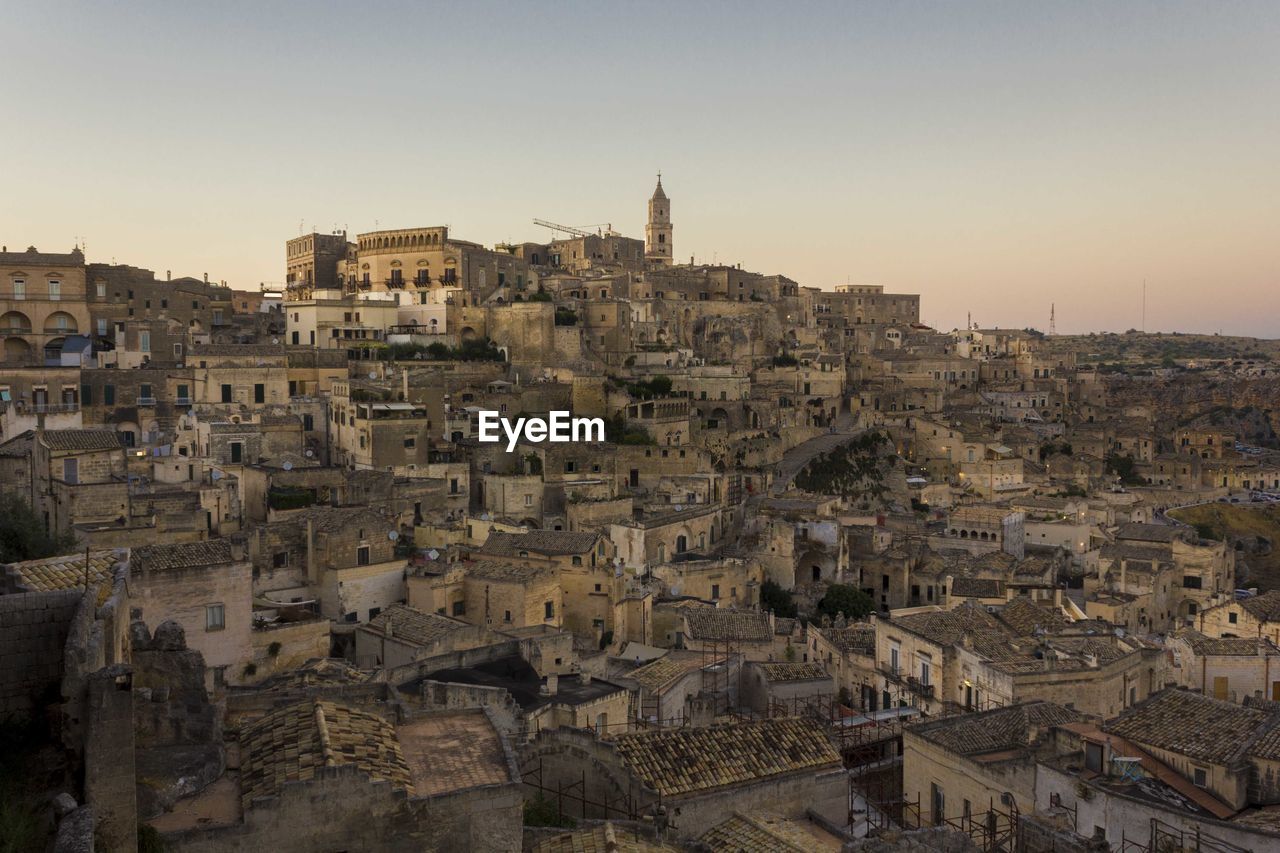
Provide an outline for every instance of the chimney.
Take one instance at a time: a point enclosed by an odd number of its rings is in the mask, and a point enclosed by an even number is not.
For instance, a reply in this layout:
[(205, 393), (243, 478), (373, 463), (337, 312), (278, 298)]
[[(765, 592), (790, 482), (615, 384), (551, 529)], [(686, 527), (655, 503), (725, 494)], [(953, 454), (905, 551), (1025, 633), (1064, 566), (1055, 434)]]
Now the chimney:
[(171, 279), (171, 270), (166, 270), (166, 281), (170, 281)]
[(558, 674), (552, 673), (547, 675), (544, 687), (547, 696), (555, 696), (558, 691)]
[(580, 674), (580, 681), (583, 686), (591, 685), (592, 677), (590, 673), (584, 670)]
[(402, 399), (405, 403), (409, 401), (409, 375), (408, 368), (404, 367), (402, 371)]
[(203, 279), (204, 283), (208, 284), (208, 275), (206, 271), (203, 275)]
[(315, 550), (315, 539), (314, 520), (308, 517), (306, 524), (306, 541), (305, 543), (307, 550), (306, 562), (308, 579), (316, 583), (319, 579), (316, 569)]

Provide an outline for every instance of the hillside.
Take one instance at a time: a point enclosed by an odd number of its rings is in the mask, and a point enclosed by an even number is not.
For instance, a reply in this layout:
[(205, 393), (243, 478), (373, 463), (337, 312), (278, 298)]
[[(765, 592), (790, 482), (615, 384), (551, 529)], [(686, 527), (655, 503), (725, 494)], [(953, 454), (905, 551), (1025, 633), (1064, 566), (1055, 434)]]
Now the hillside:
[(1248, 577), (1242, 581), (1244, 586), (1257, 586), (1261, 592), (1280, 588), (1280, 550), (1275, 549), (1275, 543), (1280, 542), (1280, 505), (1243, 505), (1214, 503), (1169, 511), (1169, 516), (1196, 527), (1208, 538), (1221, 539), (1225, 537), (1237, 546), (1238, 557), (1248, 568)]

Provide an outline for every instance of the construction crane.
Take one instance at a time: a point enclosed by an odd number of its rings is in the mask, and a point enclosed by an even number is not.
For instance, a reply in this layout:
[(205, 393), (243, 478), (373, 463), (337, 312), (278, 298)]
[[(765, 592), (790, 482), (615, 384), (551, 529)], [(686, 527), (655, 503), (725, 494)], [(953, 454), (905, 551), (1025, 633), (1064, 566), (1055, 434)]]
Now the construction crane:
[[(545, 220), (534, 218), (533, 224), (548, 228), (554, 231), (563, 232), (578, 237), (599, 236), (601, 227), (605, 228), (607, 232), (612, 232), (611, 223), (600, 223), (582, 228), (566, 226)], [(596, 234), (594, 235), (584, 228), (597, 228)]]

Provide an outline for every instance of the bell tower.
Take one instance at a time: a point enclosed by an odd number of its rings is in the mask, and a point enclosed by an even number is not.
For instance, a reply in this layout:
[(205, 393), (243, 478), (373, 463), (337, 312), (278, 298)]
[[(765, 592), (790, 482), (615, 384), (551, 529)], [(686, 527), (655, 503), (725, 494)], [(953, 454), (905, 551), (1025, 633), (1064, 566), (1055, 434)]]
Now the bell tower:
[(661, 184), (661, 175), (659, 171), (656, 188), (648, 203), (648, 218), (646, 228), (646, 260), (666, 266), (674, 265), (670, 204)]

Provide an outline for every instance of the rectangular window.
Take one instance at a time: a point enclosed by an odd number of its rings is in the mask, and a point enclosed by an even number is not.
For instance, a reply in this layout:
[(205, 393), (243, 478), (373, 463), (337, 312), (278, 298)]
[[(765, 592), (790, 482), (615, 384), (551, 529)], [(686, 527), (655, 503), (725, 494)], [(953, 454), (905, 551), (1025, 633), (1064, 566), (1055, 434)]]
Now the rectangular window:
[(96, 323), (97, 329), (97, 334), (100, 336), (106, 336), (108, 333), (108, 320), (104, 318), (99, 318)]
[(230, 445), (230, 458), (232, 464), (237, 464), (242, 462), (243, 456), (243, 442), (232, 442)]
[(153, 401), (152, 385), (148, 383), (142, 383), (139, 387), (139, 402)]
[(206, 631), (213, 631), (221, 630), (225, 628), (225, 613), (223, 604), (214, 604), (206, 606)]
[(544, 604), (544, 619), (554, 619), (554, 605), (552, 601), (546, 601)]
[(82, 384), (80, 393), (82, 406), (92, 405), (92, 386), (88, 384)]
[(260, 383), (254, 385), (254, 402), (260, 404), (265, 402), (265, 385)]
[(114, 405), (115, 401), (115, 390), (114, 385), (107, 384), (103, 388), (103, 401), (106, 406)]
[(179, 403), (189, 402), (190, 400), (189, 386), (185, 384), (179, 384), (177, 387), (177, 397)]
[(139, 336), (139, 348), (140, 352), (147, 353), (151, 351), (150, 331), (140, 331)]
[(289, 555), (287, 551), (273, 553), (273, 568), (284, 568), (288, 566), (289, 562)]
[(25, 280), (15, 279), (13, 282), (13, 298), (16, 300), (24, 300), (26, 296), (26, 285)]
[(61, 293), (61, 282), (56, 280), (50, 280), (48, 283), (48, 297), (50, 301), (59, 301)]
[[(465, 600), (462, 600), (452, 603), (452, 615), (456, 617), (465, 615)], [(507, 611), (508, 615), (508, 622), (509, 620), (509, 615), (510, 611)]]
[(221, 403), (229, 403), (233, 402), (232, 384), (221, 384)]
[(73, 485), (78, 484), (78, 459), (74, 458), (65, 458), (63, 461), (63, 482)]
[(416, 448), (416, 438), (411, 436), (403, 438), (403, 444), (404, 448), (408, 449), (412, 449)]
[(106, 286), (105, 282), (96, 282), (96, 294), (97, 298), (105, 298), (106, 294)]
[(370, 564), (370, 546), (360, 546), (357, 550), (357, 565), (366, 566)]

